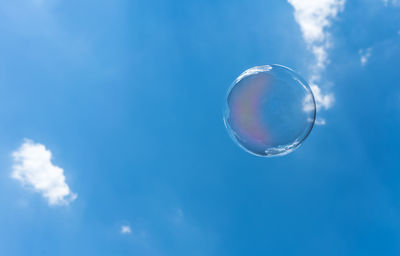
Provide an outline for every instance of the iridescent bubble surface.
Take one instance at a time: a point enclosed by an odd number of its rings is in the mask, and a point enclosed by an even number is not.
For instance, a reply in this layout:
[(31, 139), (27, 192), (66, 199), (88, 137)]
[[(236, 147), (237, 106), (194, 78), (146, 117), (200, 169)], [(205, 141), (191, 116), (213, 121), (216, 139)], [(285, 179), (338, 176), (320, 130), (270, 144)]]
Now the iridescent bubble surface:
[(315, 100), (309, 85), (297, 74), (289, 68), (279, 65), (266, 65), (251, 68), (242, 73), (234, 82), (230, 88), (227, 95), (224, 116), (224, 121), (229, 134), (237, 144), (247, 151), (255, 155), (268, 157), (288, 154), (300, 146), (312, 129), (315, 121), (316, 111)]

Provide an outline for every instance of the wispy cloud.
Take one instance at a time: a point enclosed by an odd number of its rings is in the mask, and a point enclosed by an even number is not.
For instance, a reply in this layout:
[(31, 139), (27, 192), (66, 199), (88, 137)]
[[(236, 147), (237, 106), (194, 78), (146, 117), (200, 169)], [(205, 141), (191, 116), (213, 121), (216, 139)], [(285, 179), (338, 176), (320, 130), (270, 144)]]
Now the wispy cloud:
[(317, 109), (323, 109), (321, 108), (328, 109), (332, 106), (334, 102), (334, 98), (333, 94), (323, 94), (321, 91), (320, 87), (313, 83), (312, 82), (310, 86), (313, 92), (316, 102)]
[(38, 192), (48, 201), (49, 205), (67, 205), (77, 198), (77, 194), (73, 193), (66, 183), (63, 169), (51, 163), (52, 153), (43, 145), (26, 139), (19, 149), (12, 153), (12, 155), (14, 162), (12, 169), (12, 178), (20, 181), (23, 185), (33, 189), (34, 191)]
[[(293, 6), (295, 19), (299, 25), (308, 48), (313, 53), (315, 60), (309, 64), (311, 68), (311, 75), (309, 79), (311, 88), (314, 94), (318, 110), (325, 109), (329, 109), (333, 104), (335, 95), (322, 92), (320, 86), (318, 85), (321, 79), (321, 74), (329, 63), (328, 49), (332, 46), (331, 34), (327, 30), (331, 25), (332, 21), (344, 7), (345, 0), (287, 0)], [(319, 124), (325, 124), (325, 121), (320, 121)]]
[(369, 48), (365, 49), (361, 49), (359, 50), (360, 60), (361, 65), (364, 66), (366, 65), (370, 57), (372, 52), (372, 48)]
[(121, 231), (120, 229), (121, 234), (129, 234), (133, 231), (131, 231), (131, 227), (127, 225), (123, 225), (122, 227), (121, 225)]
[(45, 0), (32, 0), (32, 2), (36, 5), (41, 5), (45, 4)]
[(394, 6), (400, 6), (400, 0), (383, 0), (384, 5), (387, 6), (393, 5)]
[(326, 124), (326, 120), (324, 119), (317, 119), (317, 121), (316, 119), (314, 124), (319, 125), (325, 125)]
[(171, 219), (175, 224), (179, 224), (183, 223), (184, 219), (184, 214), (182, 209), (180, 208), (176, 208), (173, 213), (171, 217)]

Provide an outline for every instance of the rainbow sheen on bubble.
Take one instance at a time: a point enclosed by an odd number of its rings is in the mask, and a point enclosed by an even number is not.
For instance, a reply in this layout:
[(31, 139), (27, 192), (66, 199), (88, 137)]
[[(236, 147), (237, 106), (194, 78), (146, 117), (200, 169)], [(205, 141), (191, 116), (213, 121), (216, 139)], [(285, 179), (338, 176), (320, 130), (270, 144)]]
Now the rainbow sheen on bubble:
[(301, 145), (312, 129), (315, 121), (316, 113), (316, 108), (314, 96), (307, 82), (289, 68), (279, 65), (266, 65), (251, 68), (242, 73), (234, 82), (230, 88), (227, 95), (224, 116), (224, 121), (228, 132), (236, 143), (249, 152), (255, 155), (268, 157), (285, 155), (291, 152)]

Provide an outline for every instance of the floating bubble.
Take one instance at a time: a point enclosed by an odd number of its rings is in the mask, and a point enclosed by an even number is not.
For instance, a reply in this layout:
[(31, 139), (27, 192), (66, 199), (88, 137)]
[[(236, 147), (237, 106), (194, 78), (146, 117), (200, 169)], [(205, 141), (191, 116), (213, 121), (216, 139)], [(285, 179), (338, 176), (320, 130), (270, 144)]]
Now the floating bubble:
[(234, 141), (247, 151), (255, 155), (268, 157), (288, 154), (301, 145), (301, 144), (311, 131), (315, 122), (316, 112), (315, 100), (312, 92), (308, 84), (297, 74), (289, 68), (279, 65), (266, 65), (251, 68), (242, 73), (234, 82), (228, 91), (224, 114), (224, 120), (226, 128)]

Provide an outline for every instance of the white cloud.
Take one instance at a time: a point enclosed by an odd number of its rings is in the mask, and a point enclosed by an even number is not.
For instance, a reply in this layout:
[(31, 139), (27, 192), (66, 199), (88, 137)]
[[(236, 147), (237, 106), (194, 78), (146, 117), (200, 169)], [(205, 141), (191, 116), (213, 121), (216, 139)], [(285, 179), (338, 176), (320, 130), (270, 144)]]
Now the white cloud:
[(364, 66), (366, 65), (371, 55), (372, 49), (373, 48), (369, 48), (365, 49), (361, 49), (359, 50), (360, 60), (361, 65)]
[(319, 125), (325, 125), (326, 124), (326, 120), (322, 118), (318, 118), (316, 119), (314, 124)]
[[(334, 101), (334, 95), (332, 94), (322, 94), (321, 91), (320, 87), (313, 83), (310, 83), (310, 87), (313, 92), (314, 97), (315, 101), (315, 106), (316, 104), (317, 109), (328, 109), (333, 105)], [(303, 110), (307, 112), (310, 111), (314, 111), (314, 103), (312, 100), (311, 96), (306, 96), (303, 103)]]
[(328, 62), (327, 51), (331, 44), (330, 36), (326, 29), (331, 26), (331, 20), (336, 17), (339, 12), (343, 9), (346, 0), (287, 0), (294, 7), (295, 11), (294, 15), (297, 22), (300, 26), (303, 36), (308, 46), (315, 56), (316, 58), (316, 63), (318, 68), (324, 68)]
[(131, 231), (131, 227), (127, 225), (123, 225), (122, 227), (121, 225), (121, 232), (120, 230), (121, 234), (129, 234), (133, 231)]
[(35, 191), (41, 193), (43, 197), (47, 200), (50, 205), (67, 205), (77, 198), (77, 194), (73, 193), (66, 183), (63, 169), (55, 165), (51, 161), (52, 155), (50, 151), (46, 149), (44, 145), (28, 140), (25, 141), (18, 150), (12, 153), (12, 155), (14, 162), (12, 169), (12, 178), (20, 181), (23, 185), (31, 188)]
[[(329, 57), (327, 51), (332, 44), (331, 40), (331, 36), (326, 30), (331, 26), (331, 22), (338, 14), (344, 8), (345, 0), (287, 0), (294, 8), (294, 16), (301, 29), (303, 37), (309, 49), (313, 54), (315, 58), (314, 62), (310, 63), (312, 74), (309, 80), (314, 94), (318, 111), (322, 108), (329, 109), (335, 100), (333, 94), (327, 94), (323, 93), (318, 85), (321, 75), (329, 61)], [(321, 124), (326, 122), (320, 122)]]
[(315, 84), (312, 82), (311, 81), (310, 86), (313, 92), (315, 98), (316, 104), (317, 109), (323, 109), (321, 108), (328, 109), (333, 105), (334, 101), (334, 95), (332, 94), (323, 94), (321, 91), (320, 87)]

